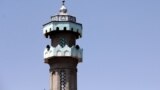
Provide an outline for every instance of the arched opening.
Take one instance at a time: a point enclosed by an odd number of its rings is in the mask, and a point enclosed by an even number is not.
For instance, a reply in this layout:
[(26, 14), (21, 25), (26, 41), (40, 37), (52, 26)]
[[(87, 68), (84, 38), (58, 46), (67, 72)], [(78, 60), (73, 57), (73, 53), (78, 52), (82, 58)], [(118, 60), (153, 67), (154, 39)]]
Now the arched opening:
[(62, 56), (62, 52), (60, 50), (58, 51), (57, 52), (57, 56)]
[(56, 30), (59, 31), (59, 27), (56, 27)]
[(76, 32), (77, 32), (78, 34), (79, 30), (78, 28)]
[(71, 28), (71, 31), (73, 31), (73, 28)]
[(48, 44), (46, 47), (48, 51), (50, 50), (50, 46)]
[(64, 54), (66, 56), (70, 56), (70, 55), (69, 51), (65, 51)]
[(45, 37), (48, 38), (47, 30), (45, 30)]
[(45, 33), (47, 33), (47, 29), (46, 28)]
[(68, 28), (64, 27), (64, 31), (66, 31), (66, 29)]
[(76, 45), (76, 49), (80, 49), (79, 45)]

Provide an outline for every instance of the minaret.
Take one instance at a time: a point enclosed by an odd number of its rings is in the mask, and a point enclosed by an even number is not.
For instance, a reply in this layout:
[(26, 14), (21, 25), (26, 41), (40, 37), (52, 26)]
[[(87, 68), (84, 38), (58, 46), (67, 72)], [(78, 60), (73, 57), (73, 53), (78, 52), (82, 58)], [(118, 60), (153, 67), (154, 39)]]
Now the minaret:
[(48, 64), (49, 64), (50, 68), (49, 70), (50, 72), (50, 90), (77, 90), (77, 64), (81, 62), (82, 62), (82, 52), (83, 50), (78, 46), (80, 45), (76, 45), (76, 39), (78, 39), (82, 37), (82, 24), (76, 22), (76, 17), (69, 15), (68, 12), (67, 8), (65, 6), (65, 2), (64, 0), (58, 14), (59, 15), (51, 16), (51, 21), (43, 25), (43, 34), (44, 34), (46, 38), (50, 38), (51, 40), (51, 45), (47, 45), (44, 51), (44, 62)]

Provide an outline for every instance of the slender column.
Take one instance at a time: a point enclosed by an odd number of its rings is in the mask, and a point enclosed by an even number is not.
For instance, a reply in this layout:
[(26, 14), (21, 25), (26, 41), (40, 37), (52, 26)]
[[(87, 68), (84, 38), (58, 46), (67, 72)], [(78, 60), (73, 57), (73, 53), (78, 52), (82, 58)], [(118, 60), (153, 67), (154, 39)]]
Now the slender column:
[(51, 84), (52, 90), (60, 90), (60, 84), (59, 80), (60, 80), (59, 74), (59, 70), (55, 70), (52, 75), (53, 79), (52, 77), (52, 80)]
[(53, 82), (53, 72), (50, 72), (50, 90), (53, 90), (53, 84), (52, 86)]

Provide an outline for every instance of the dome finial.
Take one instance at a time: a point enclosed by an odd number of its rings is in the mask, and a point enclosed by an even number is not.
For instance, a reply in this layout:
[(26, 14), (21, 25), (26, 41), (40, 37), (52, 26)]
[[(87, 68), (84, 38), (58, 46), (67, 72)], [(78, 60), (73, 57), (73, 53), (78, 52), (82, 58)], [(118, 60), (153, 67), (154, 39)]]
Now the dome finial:
[(67, 15), (67, 8), (65, 6), (65, 0), (62, 0), (62, 5), (59, 12), (59, 15)]
[(65, 5), (65, 0), (63, 0), (62, 3), (62, 5)]

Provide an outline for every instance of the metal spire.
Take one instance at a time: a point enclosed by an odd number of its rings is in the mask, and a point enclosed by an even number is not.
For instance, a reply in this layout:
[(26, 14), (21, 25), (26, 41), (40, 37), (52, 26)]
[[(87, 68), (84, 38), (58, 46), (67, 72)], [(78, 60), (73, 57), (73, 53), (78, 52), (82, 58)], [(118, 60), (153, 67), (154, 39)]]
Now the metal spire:
[(62, 5), (59, 12), (59, 15), (67, 15), (67, 8), (65, 6), (65, 0), (63, 0), (62, 3)]
[(62, 5), (65, 5), (65, 0), (63, 0), (62, 3)]

